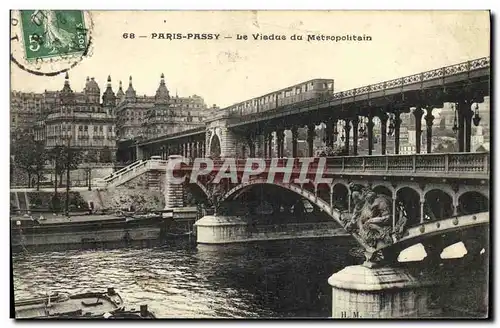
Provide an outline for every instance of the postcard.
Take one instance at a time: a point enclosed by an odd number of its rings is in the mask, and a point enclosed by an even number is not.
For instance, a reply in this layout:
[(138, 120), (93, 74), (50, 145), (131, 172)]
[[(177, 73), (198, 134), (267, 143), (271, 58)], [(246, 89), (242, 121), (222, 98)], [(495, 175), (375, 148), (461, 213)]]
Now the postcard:
[(314, 318), (331, 319), (490, 318), (490, 175), (491, 17), (489, 11), (176, 11), (11, 10), (10, 23), (10, 235), (13, 295), (11, 317), (18, 319), (198, 319), (202, 318), (281, 319)]

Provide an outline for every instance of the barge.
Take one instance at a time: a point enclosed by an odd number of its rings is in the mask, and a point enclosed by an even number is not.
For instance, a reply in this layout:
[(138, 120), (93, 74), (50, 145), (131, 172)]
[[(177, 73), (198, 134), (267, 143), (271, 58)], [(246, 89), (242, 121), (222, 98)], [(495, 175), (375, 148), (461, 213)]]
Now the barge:
[(29, 250), (51, 251), (87, 248), (109, 248), (129, 246), (151, 247), (163, 245), (167, 240), (190, 237), (194, 234), (193, 225), (197, 217), (197, 212), (192, 210), (184, 210), (172, 209), (147, 213), (135, 213), (129, 212), (112, 215), (76, 215), (68, 216), (45, 213), (18, 215), (11, 216), (11, 244), (14, 252)]
[(41, 215), (37, 217), (31, 216), (11, 217), (11, 242), (14, 251), (37, 248), (52, 249), (67, 249), (73, 246), (80, 248), (95, 247), (106, 247), (116, 245), (142, 244), (146, 246), (151, 246), (162, 242), (166, 237), (167, 231), (172, 224), (172, 219), (164, 218), (161, 213), (142, 216), (85, 215), (75, 216)]
[(18, 319), (155, 319), (154, 314), (148, 310), (147, 305), (141, 305), (140, 311), (126, 309), (122, 297), (112, 288), (108, 288), (106, 292), (91, 292), (72, 295), (65, 293), (56, 293), (46, 296), (15, 301), (15, 318)]

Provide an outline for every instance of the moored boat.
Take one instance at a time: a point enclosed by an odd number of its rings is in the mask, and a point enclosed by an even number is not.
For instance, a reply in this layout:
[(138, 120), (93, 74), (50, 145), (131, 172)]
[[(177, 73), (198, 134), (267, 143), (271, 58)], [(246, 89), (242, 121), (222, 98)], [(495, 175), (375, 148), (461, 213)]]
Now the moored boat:
[(67, 293), (57, 293), (41, 297), (19, 300), (15, 301), (15, 319), (42, 319), (65, 318), (97, 318), (124, 311), (124, 305), (121, 296), (112, 288), (108, 288), (106, 292), (93, 292), (71, 295)]
[(105, 246), (110, 243), (119, 243), (128, 244), (132, 242), (160, 242), (169, 222), (159, 214), (139, 216), (84, 215), (68, 217), (64, 216), (48, 215), (44, 217), (25, 216), (25, 217), (11, 217), (11, 240), (14, 251), (30, 248), (39, 248), (43, 246), (63, 246), (74, 245), (83, 247), (95, 245)]

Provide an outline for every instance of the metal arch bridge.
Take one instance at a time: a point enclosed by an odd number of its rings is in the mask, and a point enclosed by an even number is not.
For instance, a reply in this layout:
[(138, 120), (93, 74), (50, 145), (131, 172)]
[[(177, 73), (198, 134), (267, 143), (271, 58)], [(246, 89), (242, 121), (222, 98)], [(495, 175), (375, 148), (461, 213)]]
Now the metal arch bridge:
[[(370, 253), (375, 253), (380, 251), (384, 251), (388, 248), (397, 248), (402, 249), (417, 243), (429, 237), (439, 234), (445, 234), (474, 227), (488, 225), (490, 220), (489, 211), (467, 215), (463, 215), (421, 223), (415, 226), (411, 226), (405, 229), (403, 236), (394, 243), (377, 248), (369, 246), (360, 236), (355, 233), (350, 233), (365, 250)], [(223, 200), (227, 200), (234, 196), (237, 197), (252, 185), (273, 185), (281, 187), (303, 197), (315, 205), (321, 210), (326, 213), (341, 226), (344, 227), (344, 223), (342, 220), (342, 212), (338, 209), (332, 206), (326, 201), (322, 199), (317, 195), (305, 189), (298, 185), (275, 182), (269, 182), (265, 179), (256, 179), (244, 184), (240, 184), (230, 190), (224, 195)]]

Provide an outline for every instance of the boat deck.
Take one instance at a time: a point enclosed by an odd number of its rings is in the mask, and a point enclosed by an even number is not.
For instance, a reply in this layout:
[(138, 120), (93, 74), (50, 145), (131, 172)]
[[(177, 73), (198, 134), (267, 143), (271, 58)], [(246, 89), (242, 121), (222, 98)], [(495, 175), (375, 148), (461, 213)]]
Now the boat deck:
[(15, 301), (16, 319), (41, 318), (62, 317), (97, 316), (123, 309), (123, 302), (120, 296), (115, 293), (111, 294), (103, 293), (89, 293), (72, 296), (62, 293), (43, 297), (25, 300)]

